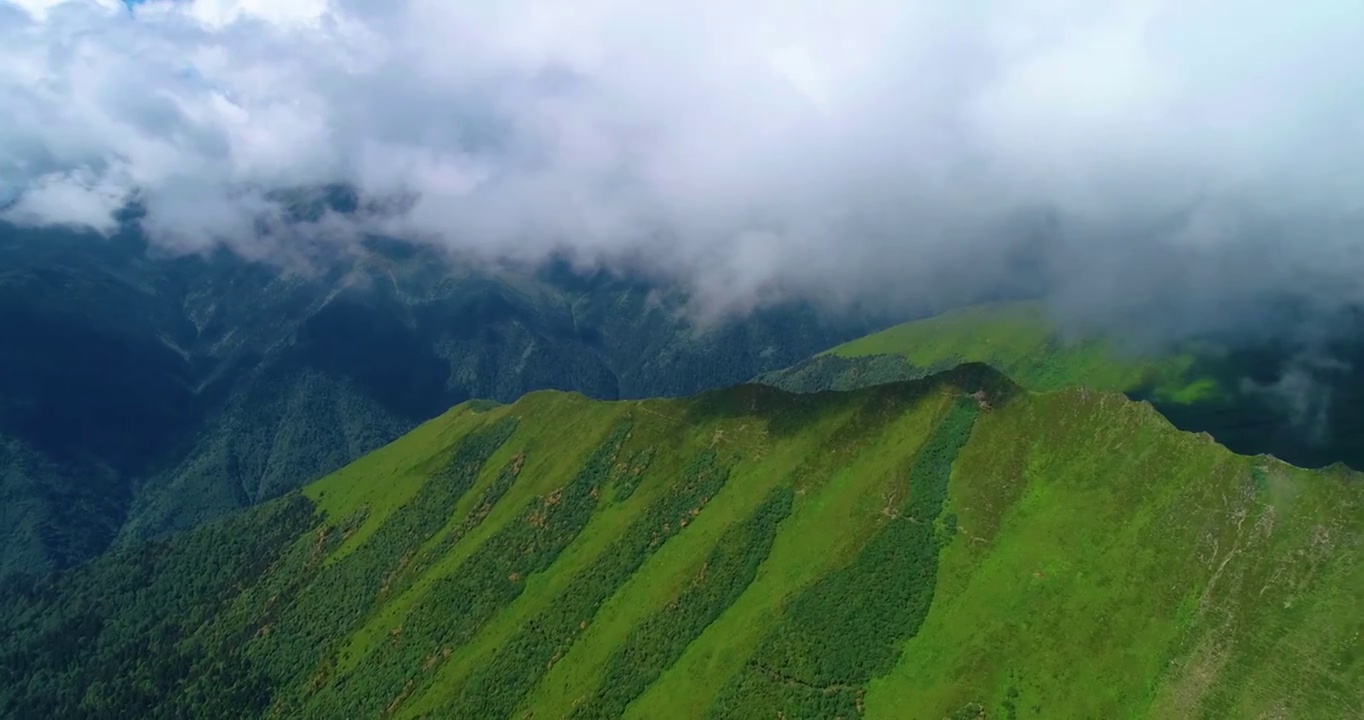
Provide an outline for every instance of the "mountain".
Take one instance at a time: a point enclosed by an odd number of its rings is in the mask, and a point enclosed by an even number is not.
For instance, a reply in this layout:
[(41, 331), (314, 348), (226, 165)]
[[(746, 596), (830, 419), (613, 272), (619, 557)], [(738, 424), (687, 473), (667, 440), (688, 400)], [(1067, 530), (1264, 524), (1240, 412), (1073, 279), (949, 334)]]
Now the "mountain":
[(887, 382), (922, 377), (963, 362), (983, 362), (997, 368), (1031, 389), (1045, 391), (1080, 385), (1106, 390), (1125, 391), (1163, 383), (1169, 385), (1183, 379), (1191, 363), (1188, 357), (1123, 354), (1108, 337), (1064, 338), (1048, 320), (1043, 307), (1038, 303), (1016, 302), (977, 305), (905, 323), (833, 347), (791, 367), (763, 374), (761, 381), (798, 392), (855, 388)]
[(1364, 377), (1352, 370), (1364, 366), (1364, 327), (1355, 316), (1339, 320), (1333, 340), (1308, 347), (1281, 340), (1230, 340), (1207, 337), (1159, 347), (1139, 347), (1116, 333), (1068, 335), (1050, 321), (1042, 305), (1022, 301), (969, 307), (898, 325), (835, 347), (788, 368), (761, 374), (756, 381), (799, 392), (852, 388), (921, 377), (967, 361), (989, 363), (1034, 392), (1076, 387), (1122, 392), (1132, 399), (1148, 401), (1180, 429), (1207, 433), (1242, 455), (1268, 453), (1299, 466), (1322, 467), (1339, 462), (1364, 470), (1364, 420), (1356, 410), (1364, 401)]
[(0, 576), (71, 566), (111, 546), (178, 531), (286, 492), (346, 464), (460, 402), (478, 397), (509, 401), (538, 388), (568, 389), (604, 399), (682, 395), (738, 382), (886, 324), (863, 313), (833, 315), (796, 303), (761, 310), (751, 317), (697, 329), (681, 311), (681, 295), (638, 279), (573, 273), (564, 263), (534, 270), (476, 265), (395, 241), (371, 238), (346, 252), (298, 258), (284, 268), (253, 262), (225, 251), (173, 257), (157, 251), (130, 228), (108, 239), (69, 232), (0, 226), (0, 410)]
[(67, 572), (8, 588), (0, 602), (0, 707), (12, 717), (462, 717), (795, 718), (1348, 717), (1364, 706), (1364, 611), (1356, 600), (1364, 590), (1364, 486), (1352, 470), (1302, 470), (1268, 457), (1237, 456), (1204, 435), (1178, 431), (1148, 404), (1086, 387), (1031, 393), (985, 365), (968, 364), (920, 379), (853, 391), (799, 394), (753, 383), (681, 399), (595, 401), (576, 393), (534, 392), (509, 405), (468, 401), (332, 475), (274, 500), (164, 540), (122, 549)]

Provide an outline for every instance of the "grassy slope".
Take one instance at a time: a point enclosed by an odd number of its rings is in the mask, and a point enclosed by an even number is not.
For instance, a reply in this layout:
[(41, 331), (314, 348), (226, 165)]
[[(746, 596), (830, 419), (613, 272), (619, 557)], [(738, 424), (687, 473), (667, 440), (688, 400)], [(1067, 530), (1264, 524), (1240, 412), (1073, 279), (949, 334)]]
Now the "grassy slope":
[(763, 375), (762, 381), (792, 390), (851, 389), (889, 380), (912, 379), (966, 362), (981, 362), (991, 365), (1031, 390), (1048, 391), (1077, 385), (1124, 392), (1151, 387), (1156, 398), (1188, 403), (1218, 392), (1211, 379), (1191, 376), (1193, 358), (1186, 355), (1151, 357), (1122, 351), (1110, 343), (1097, 339), (1069, 340), (1058, 335), (1037, 304), (1022, 302), (972, 306), (923, 320), (906, 323), (842, 344), (791, 368)]
[[(542, 392), (494, 409), (461, 406), (303, 491), (322, 510), (259, 576), (243, 577), (209, 621), (186, 628), (174, 647), (192, 649), (276, 689), (262, 708), (275, 716), (332, 717), (726, 717), (785, 712), (788, 717), (989, 717), (1342, 717), (1364, 708), (1361, 533), (1361, 487), (1353, 474), (1298, 470), (1269, 459), (1235, 456), (1203, 436), (1178, 432), (1149, 406), (1086, 388), (1028, 395), (979, 365), (925, 380), (846, 393), (793, 394), (749, 385), (686, 399), (599, 403), (573, 394)], [(2, 705), (60, 684), (11, 641), (0, 643), (0, 669), (14, 667)], [(124, 611), (145, 618), (149, 611), (114, 594), (105, 599), (111, 620), (84, 662), (105, 668)], [(207, 707), (223, 685), (205, 671), (165, 692), (183, 709)], [(65, 606), (12, 604), (25, 634), (42, 615), (75, 604), (87, 615), (100, 603), (68, 600), (91, 581), (77, 572)], [(207, 544), (216, 524), (171, 541), (170, 549)], [(118, 555), (81, 572), (120, 576)], [(138, 581), (136, 602), (155, 601), (157, 582)], [(56, 646), (59, 635), (33, 638), (28, 653)], [(967, 392), (988, 386), (991, 406), (982, 410)], [(99, 691), (115, 698), (119, 681), (101, 675)], [(129, 681), (142, 687), (160, 674), (145, 668)], [(271, 504), (250, 512), (266, 521), (280, 512)], [(90, 686), (78, 674), (64, 676), (76, 689)]]
[(962, 536), (943, 551), (936, 603), (920, 634), (908, 643), (896, 669), (873, 684), (868, 701), (870, 717), (937, 717), (947, 709), (982, 704), (992, 717), (1341, 717), (1359, 713), (1364, 699), (1359, 652), (1360, 613), (1341, 610), (1345, 599), (1364, 590), (1364, 573), (1360, 573), (1360, 488), (1355, 476), (1300, 471), (1270, 459), (1233, 456), (1203, 436), (1174, 432), (1150, 407), (1084, 390), (1067, 390), (983, 418), (977, 432), (998, 441), (969, 445), (959, 459), (949, 505), (961, 524)]
[[(1049, 322), (1043, 307), (1028, 302), (980, 305), (905, 324), (835, 347), (789, 368), (759, 376), (756, 381), (796, 392), (851, 389), (923, 377), (963, 362), (985, 362), (1037, 393), (1077, 386), (1122, 393), (1135, 400), (1148, 401), (1178, 429), (1206, 433), (1235, 452), (1247, 455), (1269, 454), (1300, 467), (1320, 468), (1339, 463), (1364, 471), (1364, 425), (1355, 409), (1364, 397), (1364, 386), (1357, 374), (1304, 372), (1295, 358), (1300, 350), (1270, 342), (1228, 346), (1211, 340), (1191, 341), (1160, 351), (1137, 352), (1119, 337), (1102, 335), (1067, 337)], [(1349, 359), (1364, 351), (1346, 344), (1329, 352)], [(1311, 376), (1307, 391), (1282, 392), (1292, 383)], [(1281, 391), (1267, 392), (1255, 388), (1278, 387)]]

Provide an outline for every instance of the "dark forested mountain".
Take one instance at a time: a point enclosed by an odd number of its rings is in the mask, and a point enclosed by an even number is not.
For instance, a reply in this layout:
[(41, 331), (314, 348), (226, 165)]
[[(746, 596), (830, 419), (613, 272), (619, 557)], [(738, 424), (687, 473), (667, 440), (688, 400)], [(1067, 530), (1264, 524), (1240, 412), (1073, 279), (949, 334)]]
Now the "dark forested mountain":
[(0, 227), (0, 575), (66, 566), (118, 542), (182, 529), (285, 492), (344, 464), (463, 400), (480, 397), (509, 401), (531, 390), (554, 387), (605, 399), (687, 393), (741, 381), (875, 328), (877, 321), (846, 315), (835, 318), (798, 304), (772, 308), (743, 319), (697, 331), (679, 311), (681, 299), (644, 282), (600, 274), (584, 278), (562, 267), (525, 271), (463, 267), (426, 249), (375, 240), (351, 253), (290, 272), (222, 252), (185, 257), (159, 256), (131, 231), (106, 239), (72, 233)]

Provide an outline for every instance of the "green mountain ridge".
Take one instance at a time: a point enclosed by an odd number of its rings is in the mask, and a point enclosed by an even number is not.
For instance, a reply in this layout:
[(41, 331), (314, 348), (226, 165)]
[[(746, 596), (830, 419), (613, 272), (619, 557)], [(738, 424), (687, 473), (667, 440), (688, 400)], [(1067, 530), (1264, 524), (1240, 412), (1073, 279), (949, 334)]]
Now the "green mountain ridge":
[(1364, 707), (1361, 485), (1353, 470), (1302, 470), (1269, 457), (1236, 455), (1206, 436), (1179, 431), (1149, 404), (1084, 386), (1031, 393), (984, 364), (971, 363), (907, 382), (801, 395), (755, 383), (674, 400), (599, 401), (574, 393), (535, 391), (510, 404), (465, 403), (302, 490), (159, 542), (126, 548), (64, 573), (4, 590), (0, 642), (0, 709), (20, 717), (771, 717), (1019, 718), (1345, 717)]
[(1032, 390), (1045, 391), (1078, 386), (1128, 393), (1144, 392), (1148, 397), (1169, 402), (1191, 403), (1210, 398), (1224, 397), (1233, 390), (1219, 383), (1222, 378), (1203, 375), (1197, 346), (1177, 350), (1125, 347), (1121, 337), (1094, 334), (1067, 336), (1048, 318), (1045, 306), (1036, 302), (1011, 302), (976, 305), (901, 324), (839, 345), (792, 366), (760, 375), (759, 381), (797, 392), (855, 389), (871, 384), (922, 377), (963, 362), (981, 362), (995, 367)]

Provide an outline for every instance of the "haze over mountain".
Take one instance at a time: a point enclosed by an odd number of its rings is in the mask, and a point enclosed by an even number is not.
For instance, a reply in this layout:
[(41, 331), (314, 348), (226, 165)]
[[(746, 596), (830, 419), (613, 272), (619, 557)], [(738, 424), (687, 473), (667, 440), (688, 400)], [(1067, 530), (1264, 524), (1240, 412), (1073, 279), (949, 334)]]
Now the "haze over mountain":
[[(1269, 391), (1321, 398), (1354, 360), (1364, 262), (1360, 252), (1364, 91), (1364, 10), (1330, 0), (1297, 3), (1157, 0), (1100, 7), (1078, 0), (1000, 0), (927, 6), (866, 0), (829, 7), (811, 0), (745, 3), (593, 0), (564, 7), (524, 0), (466, 7), (412, 0), (267, 3), (244, 0), (0, 0), (0, 218), (23, 226), (75, 225), (108, 234), (132, 221), (157, 251), (175, 256), (222, 250), (290, 269), (346, 264), (375, 235), (426, 244), (460, 271), (487, 264), (535, 269), (553, 261), (587, 274), (603, 269), (679, 290), (691, 319), (704, 323), (795, 300), (833, 309), (861, 305), (898, 318), (996, 297), (1040, 298), (1063, 335), (1104, 335), (1141, 350), (1163, 352), (1193, 337), (1233, 347), (1277, 346), (1294, 359)], [(313, 202), (318, 192), (344, 194), (344, 202)]]
[(932, 4), (876, 0), (445, 2), (429, 0), (0, 0), (0, 714), (22, 717), (916, 717), (991, 720), (1031, 717), (1350, 717), (1364, 715), (1362, 488), (1364, 380), (1364, 7), (1341, 2), (970, 0)]
[[(113, 215), (132, 197), (147, 209), (141, 223), (155, 243), (184, 252), (223, 244), (251, 257), (292, 258), (308, 240), (347, 245), (366, 229), (496, 258), (536, 261), (557, 254), (589, 266), (628, 267), (676, 279), (704, 312), (738, 311), (798, 293), (821, 300), (933, 298), (943, 304), (986, 288), (1038, 287), (1071, 320), (1138, 326), (1158, 339), (1213, 328), (1262, 329), (1255, 312), (1264, 298), (1288, 294), (1334, 308), (1360, 300), (1361, 110), (1364, 7), (1335, 1), (1255, 2), (1164, 0), (1098, 5), (1080, 0), (998, 0), (935, 4), (769, 0), (753, 3), (595, 0), (562, 6), (526, 0), (485, 4), (336, 0), (278, 3), (247, 0), (7, 0), (0, 5), (0, 169), (7, 220), (32, 224), (74, 223), (111, 231)], [(345, 182), (388, 210), (298, 228), (282, 221), (290, 203), (275, 191)]]

